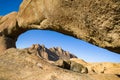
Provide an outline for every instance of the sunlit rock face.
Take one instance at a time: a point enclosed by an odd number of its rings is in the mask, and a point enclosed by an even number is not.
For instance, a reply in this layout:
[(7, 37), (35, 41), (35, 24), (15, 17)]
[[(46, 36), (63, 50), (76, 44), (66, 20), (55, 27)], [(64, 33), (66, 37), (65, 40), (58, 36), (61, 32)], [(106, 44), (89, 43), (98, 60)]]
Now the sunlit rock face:
[[(33, 51), (36, 51), (37, 53), (36, 48), (31, 48), (33, 52), (29, 53), (28, 49), (19, 49), (11, 48), (0, 54), (0, 80), (120, 80), (120, 66), (119, 62), (118, 64), (107, 63), (107, 64), (100, 63), (94, 64), (90, 64), (82, 60), (76, 59), (72, 59), (70, 67), (72, 67), (71, 68), (67, 70), (66, 68), (68, 68), (69, 64), (66, 64), (67, 62), (61, 60), (62, 62), (63, 67), (59, 65), (61, 65), (61, 63), (58, 64), (59, 67), (55, 66), (53, 61), (52, 63), (44, 59), (38, 55)], [(86, 66), (82, 64), (84, 64), (85, 64), (91, 67), (89, 68), (95, 72), (92, 73), (88, 71), (87, 70)], [(104, 71), (105, 73), (98, 73), (101, 72), (101, 67), (105, 67)], [(59, 68), (60, 67), (62, 68)], [(64, 68), (66, 69), (63, 69)]]
[(60, 59), (63, 60), (68, 60), (72, 58), (77, 58), (77, 57), (69, 52), (62, 49), (63, 48), (57, 47), (49, 48), (49, 49), (44, 46), (45, 45), (34, 44), (29, 48), (27, 48), (29, 53), (32, 54), (32, 53), (36, 53), (36, 54), (40, 56), (38, 57), (40, 57), (47, 60), (52, 61), (56, 61)]
[[(120, 1), (118, 0), (48, 0), (23, 0), (22, 4), (20, 6), (18, 13), (14, 13), (13, 15), (9, 15), (2, 17), (0, 17), (0, 29), (4, 36), (13, 39), (11, 42), (15, 43), (16, 40), (19, 35), (24, 32), (30, 29), (42, 29), (53, 30), (68, 35), (81, 39), (98, 46), (101, 47), (108, 49), (114, 52), (120, 53), (120, 17)], [(10, 26), (9, 24), (7, 27), (5, 23), (10, 23), (8, 24), (17, 23), (14, 25)], [(3, 20), (4, 17), (8, 17), (8, 19), (5, 19)], [(5, 28), (5, 30), (2, 29)], [(14, 15), (15, 17), (12, 16)]]
[[(16, 19), (17, 13), (15, 12), (13, 12), (5, 16), (1, 17), (0, 18), (0, 51), (3, 51), (7, 48), (15, 47), (15, 41), (17, 40), (15, 40), (17, 33), (16, 35), (16, 32), (13, 31), (16, 31), (17, 28), (18, 30), (17, 26), (18, 28), (17, 24), (17, 20)], [(18, 31), (17, 34), (18, 32), (19, 33)]]

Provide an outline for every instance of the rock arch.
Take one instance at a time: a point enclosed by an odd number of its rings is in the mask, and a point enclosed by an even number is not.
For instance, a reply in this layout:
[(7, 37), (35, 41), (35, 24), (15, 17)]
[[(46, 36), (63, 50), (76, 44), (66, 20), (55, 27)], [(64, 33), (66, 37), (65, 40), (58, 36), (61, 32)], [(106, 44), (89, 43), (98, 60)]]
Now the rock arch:
[(13, 12), (5, 16), (1, 16), (0, 19), (0, 51), (4, 51), (6, 49), (11, 47), (15, 47), (15, 43), (18, 36), (22, 33), (28, 30), (33, 29), (41, 29), (45, 30), (45, 29), (57, 31), (63, 33), (86, 41), (100, 47), (105, 48), (114, 52), (120, 53), (120, 1), (118, 0), (72, 0), (27, 0), (23, 0), (23, 1), (18, 12)]

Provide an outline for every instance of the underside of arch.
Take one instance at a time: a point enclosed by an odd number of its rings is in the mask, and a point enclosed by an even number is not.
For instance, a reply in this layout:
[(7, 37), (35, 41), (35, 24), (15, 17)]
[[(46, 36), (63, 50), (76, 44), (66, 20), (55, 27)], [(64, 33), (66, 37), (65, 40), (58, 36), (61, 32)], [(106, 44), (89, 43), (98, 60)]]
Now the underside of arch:
[(118, 0), (72, 0), (27, 0), (23, 0), (22, 4), (21, 4), (18, 12), (13, 12), (7, 15), (3, 16), (0, 17), (0, 51), (3, 51), (8, 48), (15, 47), (15, 43), (18, 36), (22, 33), (28, 30), (33, 29), (52, 30), (75, 37), (76, 38), (81, 39), (100, 47), (105, 48), (111, 51), (115, 52), (120, 53), (120, 1)]

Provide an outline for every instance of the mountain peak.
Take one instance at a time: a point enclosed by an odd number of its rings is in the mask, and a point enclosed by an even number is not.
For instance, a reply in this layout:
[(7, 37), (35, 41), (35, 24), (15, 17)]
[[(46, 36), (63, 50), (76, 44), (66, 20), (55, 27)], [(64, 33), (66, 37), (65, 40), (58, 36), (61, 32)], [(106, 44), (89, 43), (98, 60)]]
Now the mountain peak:
[(31, 51), (36, 50), (37, 54), (42, 58), (47, 59), (45, 60), (56, 61), (60, 59), (67, 60), (73, 58), (77, 58), (77, 57), (69, 52), (64, 50), (60, 47), (55, 47), (49, 48), (49, 49), (44, 46), (46, 45), (34, 44), (29, 48), (28, 47), (29, 52), (33, 52)]

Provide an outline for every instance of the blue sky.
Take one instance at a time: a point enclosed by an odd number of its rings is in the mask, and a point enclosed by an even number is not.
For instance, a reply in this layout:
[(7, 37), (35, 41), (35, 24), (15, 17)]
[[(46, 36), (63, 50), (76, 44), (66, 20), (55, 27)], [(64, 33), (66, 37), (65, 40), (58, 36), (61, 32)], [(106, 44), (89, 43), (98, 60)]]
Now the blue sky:
[[(70, 36), (64, 35), (60, 33), (52, 31), (44, 30), (30, 30), (24, 33), (19, 36), (17, 41), (16, 44), (17, 48), (25, 48), (31, 46), (33, 44), (44, 44), (47, 48), (54, 47), (62, 47), (63, 49), (68, 51), (74, 54), (80, 58), (84, 59), (85, 61), (92, 62), (120, 62), (120, 55), (118, 54), (116, 54), (107, 50), (94, 46), (88, 43), (77, 39)], [(13, 11), (18, 11), (19, 7), (20, 4), (22, 0), (9, 0), (9, 2), (5, 0), (0, 0), (0, 16), (5, 15)]]
[(0, 0), (0, 16), (3, 15), (7, 14), (13, 11), (18, 11), (18, 8), (20, 4), (22, 1), (23, 0)]

